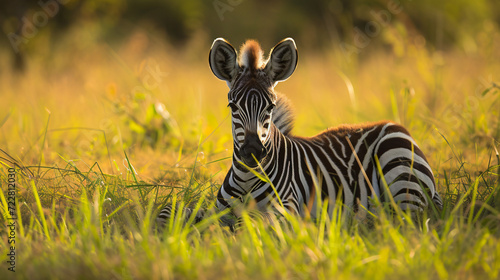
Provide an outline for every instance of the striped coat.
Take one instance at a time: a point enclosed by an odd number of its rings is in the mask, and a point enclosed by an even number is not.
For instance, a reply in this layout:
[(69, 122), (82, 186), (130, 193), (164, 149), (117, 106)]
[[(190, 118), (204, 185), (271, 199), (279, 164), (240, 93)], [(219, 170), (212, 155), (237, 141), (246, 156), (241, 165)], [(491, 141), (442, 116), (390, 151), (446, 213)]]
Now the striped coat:
[[(298, 57), (293, 39), (285, 39), (273, 48), (267, 62), (263, 57), (261, 47), (254, 41), (248, 41), (242, 46), (239, 56), (231, 45), (221, 38), (214, 42), (210, 55), (210, 65), (215, 75), (226, 82), (230, 88), (228, 99), (232, 114), (234, 146), (233, 163), (218, 193), (217, 205), (219, 209), (231, 207), (246, 195), (251, 195), (255, 200), (259, 209), (264, 211), (276, 201), (275, 189), (287, 211), (304, 216), (308, 211), (314, 218), (318, 195), (322, 201), (328, 201), (331, 206), (338, 200), (355, 213), (361, 208), (371, 209), (370, 199), (379, 199), (381, 203), (390, 202), (386, 187), (400, 208), (420, 211), (428, 207), (430, 201), (441, 208), (442, 202), (436, 189), (432, 171), (423, 153), (405, 128), (392, 122), (340, 126), (321, 133), (313, 137), (298, 137), (291, 134), (293, 119), (287, 99), (273, 91), (278, 82), (286, 80), (295, 70)], [(260, 180), (249, 168), (268, 176), (271, 183)], [(334, 207), (328, 207), (330, 214)]]
[[(427, 208), (430, 197), (439, 208), (443, 205), (435, 187), (433, 174), (423, 154), (405, 128), (392, 122), (379, 122), (381, 123), (337, 127), (326, 131), (316, 136), (307, 138), (283, 134), (276, 126), (272, 127), (271, 153), (263, 169), (275, 187), (286, 209), (291, 212), (304, 216), (307, 210), (313, 218), (317, 212), (316, 186), (321, 190), (320, 199), (329, 201), (331, 206), (339, 199), (346, 206), (356, 212), (361, 208), (371, 209), (371, 199), (378, 198), (382, 203), (390, 201), (385, 192), (384, 184), (388, 185), (392, 196), (402, 209), (421, 210)], [(249, 193), (258, 203), (258, 207), (264, 211), (275, 198), (275, 194), (270, 184), (260, 180), (235, 160), (218, 194), (218, 209), (229, 207), (234, 198), (239, 198)], [(385, 182), (381, 178), (378, 166), (381, 169)], [(329, 207), (330, 214), (334, 207)]]
[[(436, 189), (432, 170), (423, 153), (405, 128), (392, 122), (383, 122), (341, 126), (327, 130), (313, 137), (299, 137), (292, 134), (293, 118), (288, 100), (273, 90), (276, 84), (287, 79), (295, 71), (298, 55), (294, 41), (290, 38), (283, 40), (274, 47), (266, 61), (258, 43), (251, 40), (242, 45), (239, 56), (235, 49), (224, 39), (219, 38), (213, 43), (209, 57), (210, 66), (215, 76), (226, 82), (229, 88), (228, 105), (231, 109), (234, 146), (232, 165), (217, 195), (217, 207), (221, 210), (234, 207), (249, 196), (255, 199), (258, 209), (265, 213), (274, 212), (279, 197), (286, 211), (302, 216), (309, 215), (314, 218), (318, 209), (318, 201), (329, 202), (328, 210), (331, 215), (335, 202), (341, 202), (350, 213), (358, 213), (360, 209), (372, 209), (372, 201), (377, 200), (383, 203), (396, 202), (401, 209), (421, 212), (433, 202), (438, 208), (442, 207), (442, 201)], [(160, 213), (161, 220), (169, 217), (169, 206)], [(261, 180), (262, 175), (270, 180)]]

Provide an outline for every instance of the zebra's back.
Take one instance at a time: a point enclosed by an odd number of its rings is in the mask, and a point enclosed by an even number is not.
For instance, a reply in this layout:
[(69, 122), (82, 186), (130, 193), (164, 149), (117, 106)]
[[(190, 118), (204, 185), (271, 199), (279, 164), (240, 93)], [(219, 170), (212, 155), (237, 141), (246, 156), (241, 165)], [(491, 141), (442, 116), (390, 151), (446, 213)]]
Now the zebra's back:
[(350, 207), (355, 212), (359, 211), (360, 204), (370, 209), (370, 198), (377, 198), (382, 202), (390, 202), (384, 187), (387, 185), (395, 201), (402, 209), (419, 210), (425, 209), (428, 205), (430, 197), (439, 208), (443, 205), (436, 189), (432, 171), (424, 155), (406, 129), (400, 125), (390, 122), (380, 122), (376, 123), (355, 125), (345, 125), (327, 130), (313, 137), (306, 138), (298, 137), (291, 137), (291, 144), (287, 152), (295, 155), (296, 163), (303, 172), (296, 172), (295, 179), (301, 183), (296, 184), (298, 189), (307, 186), (300, 203), (306, 204), (311, 201), (311, 195), (315, 194), (314, 185), (320, 183), (322, 200), (328, 199), (332, 203), (340, 198), (344, 205)]

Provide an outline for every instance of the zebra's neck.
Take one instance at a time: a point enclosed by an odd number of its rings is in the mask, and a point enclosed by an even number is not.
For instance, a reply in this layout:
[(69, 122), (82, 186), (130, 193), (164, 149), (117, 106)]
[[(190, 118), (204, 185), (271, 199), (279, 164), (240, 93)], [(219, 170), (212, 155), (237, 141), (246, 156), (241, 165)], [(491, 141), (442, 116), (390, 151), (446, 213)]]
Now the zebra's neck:
[(254, 172), (267, 176), (272, 179), (273, 175), (277, 172), (277, 165), (279, 157), (280, 157), (279, 148), (283, 142), (288, 138), (276, 125), (272, 124), (270, 130), (270, 134), (268, 140), (264, 145), (266, 147), (267, 153), (266, 157), (260, 162), (260, 167), (256, 167), (252, 171), (248, 168), (241, 164), (241, 160), (236, 152), (236, 147), (235, 145), (233, 155), (232, 174), (233, 178), (230, 181), (232, 186), (238, 188), (244, 193), (248, 193), (254, 188), (260, 185), (265, 185), (265, 182), (255, 175)]

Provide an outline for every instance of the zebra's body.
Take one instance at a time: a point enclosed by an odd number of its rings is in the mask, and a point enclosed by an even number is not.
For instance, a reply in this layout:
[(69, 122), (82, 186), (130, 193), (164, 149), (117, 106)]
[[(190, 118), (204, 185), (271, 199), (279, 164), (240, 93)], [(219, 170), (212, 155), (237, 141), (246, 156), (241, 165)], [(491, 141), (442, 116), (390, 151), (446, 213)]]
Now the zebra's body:
[[(327, 130), (313, 137), (306, 138), (292, 135), (293, 118), (287, 100), (274, 92), (274, 87), (278, 82), (286, 80), (295, 70), (298, 56), (293, 39), (285, 39), (273, 48), (268, 60), (264, 61), (260, 47), (255, 41), (248, 41), (242, 46), (239, 58), (233, 47), (223, 39), (216, 39), (210, 53), (210, 66), (217, 77), (226, 81), (230, 89), (228, 98), (231, 109), (234, 146), (233, 163), (217, 195), (217, 207), (222, 210), (242, 201), (248, 194), (255, 200), (259, 210), (268, 211), (277, 201), (274, 187), (286, 211), (303, 216), (307, 214), (314, 217), (317, 212), (318, 201), (328, 201), (330, 214), (335, 202), (340, 201), (355, 214), (361, 208), (371, 209), (371, 199), (389, 202), (386, 185), (395, 201), (402, 210), (422, 211), (431, 203), (441, 208), (442, 202), (436, 189), (432, 171), (424, 155), (406, 129), (400, 125), (390, 122), (355, 125), (346, 125)], [(251, 170), (267, 175), (273, 185), (260, 179)]]
[[(320, 201), (328, 200), (331, 207), (338, 199), (355, 213), (362, 208), (371, 210), (371, 199), (379, 199), (381, 203), (390, 202), (384, 194), (385, 189), (377, 168), (375, 157), (379, 160), (379, 164), (392, 196), (402, 209), (421, 210), (428, 206), (428, 195), (439, 207), (443, 206), (441, 200), (435, 189), (433, 174), (423, 154), (413, 139), (402, 126), (389, 122), (350, 126), (342, 126), (328, 130), (314, 137), (306, 138), (282, 134), (276, 126), (272, 126), (269, 157), (262, 167), (274, 186), (285, 208), (289, 211), (303, 216), (307, 214), (314, 218), (317, 212), (316, 186), (321, 190)], [(218, 208), (223, 209), (230, 206), (233, 200), (249, 194), (256, 200), (258, 208), (265, 211), (275, 199), (275, 194), (270, 184), (259, 179), (237, 161), (234, 161), (218, 194)], [(362, 169), (356, 159), (356, 155), (362, 165)], [(330, 214), (334, 207), (328, 208)], [(354, 149), (353, 153), (349, 141)], [(366, 174), (369, 180), (364, 179)]]

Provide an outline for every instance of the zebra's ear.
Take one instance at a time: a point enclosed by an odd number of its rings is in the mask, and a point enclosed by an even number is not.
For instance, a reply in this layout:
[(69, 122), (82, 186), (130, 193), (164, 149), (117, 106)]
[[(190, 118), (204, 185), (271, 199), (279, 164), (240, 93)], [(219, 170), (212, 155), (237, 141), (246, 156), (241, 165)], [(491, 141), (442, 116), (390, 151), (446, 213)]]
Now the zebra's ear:
[(265, 68), (265, 70), (271, 78), (275, 84), (278, 82), (284, 81), (290, 77), (294, 71), (296, 67), (298, 59), (298, 54), (294, 40), (291, 38), (286, 38), (280, 42), (271, 50), (270, 57)]
[(210, 51), (209, 58), (209, 62), (211, 69), (215, 76), (222, 80), (225, 80), (229, 84), (234, 77), (237, 72), (238, 67), (237, 60), (237, 55), (236, 51), (225, 39), (221, 38), (217, 38), (213, 43)]

